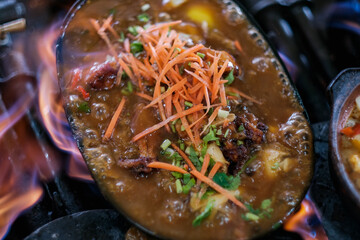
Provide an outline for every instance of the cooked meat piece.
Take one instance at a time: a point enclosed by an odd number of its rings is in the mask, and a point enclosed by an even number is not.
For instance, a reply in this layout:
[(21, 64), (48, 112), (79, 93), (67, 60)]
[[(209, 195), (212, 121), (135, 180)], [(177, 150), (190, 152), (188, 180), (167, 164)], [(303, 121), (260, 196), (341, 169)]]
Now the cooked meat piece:
[[(255, 115), (247, 111), (247, 109), (242, 109), (243, 113), (236, 117), (235, 121), (230, 124), (222, 131), (223, 133), (220, 137), (222, 144), (222, 151), (225, 157), (230, 163), (229, 168), (229, 172), (232, 174), (236, 174), (241, 168), (245, 163), (258, 148), (261, 143), (265, 140), (265, 134), (267, 130), (267, 126), (263, 123), (259, 122)], [(229, 129), (227, 137), (224, 137), (224, 133)], [(239, 132), (239, 128), (243, 125), (243, 130)]]
[(131, 169), (136, 173), (150, 173), (152, 170), (152, 168), (148, 168), (147, 165), (152, 162), (156, 160), (155, 158), (144, 157), (140, 157), (137, 159), (120, 159), (118, 162), (118, 166), (123, 167), (121, 168)]
[(89, 83), (92, 88), (96, 90), (108, 90), (112, 88), (115, 85), (117, 78), (118, 69), (115, 68), (109, 63), (106, 62), (102, 64), (98, 64), (92, 67), (89, 72), (86, 79), (86, 82)]
[(231, 72), (230, 71), (234, 69), (234, 75), (239, 75), (241, 74), (240, 69), (236, 63), (235, 59), (228, 53), (224, 51), (216, 51), (212, 49), (208, 48), (203, 48), (205, 49), (202, 49), (198, 52), (205, 54), (204, 61), (207, 62), (213, 62), (213, 58), (217, 52), (218, 55), (219, 53), (219, 62), (218, 66), (220, 70), (224, 64), (226, 60), (230, 60), (229, 61), (227, 68), (225, 70), (224, 74), (226, 75)]

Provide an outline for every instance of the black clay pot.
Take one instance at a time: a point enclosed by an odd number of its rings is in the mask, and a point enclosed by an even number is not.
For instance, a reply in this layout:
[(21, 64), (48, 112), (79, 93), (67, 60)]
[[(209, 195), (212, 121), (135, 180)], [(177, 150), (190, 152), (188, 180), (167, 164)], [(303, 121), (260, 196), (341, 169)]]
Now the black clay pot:
[(339, 146), (340, 146), (340, 131), (344, 126), (352, 110), (355, 103), (355, 98), (360, 95), (360, 68), (355, 68), (351, 69), (347, 69), (340, 73), (329, 86), (328, 88), (333, 106), (332, 109), (332, 115), (329, 128), (330, 128), (329, 139), (330, 148), (331, 168), (335, 184), (338, 190), (346, 204), (356, 216), (360, 219), (358, 214), (360, 211), (360, 193), (356, 188), (354, 184), (351, 180), (347, 172), (343, 161), (341, 157)]

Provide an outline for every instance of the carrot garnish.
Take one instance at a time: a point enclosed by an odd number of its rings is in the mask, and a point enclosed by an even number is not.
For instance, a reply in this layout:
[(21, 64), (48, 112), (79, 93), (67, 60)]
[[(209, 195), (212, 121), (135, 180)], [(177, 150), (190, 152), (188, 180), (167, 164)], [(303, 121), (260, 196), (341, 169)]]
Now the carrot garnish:
[(240, 44), (238, 40), (237, 40), (233, 42), (235, 43), (234, 44), (237, 49), (242, 53), (244, 53), (243, 49)]
[(198, 179), (206, 184), (227, 198), (235, 204), (241, 208), (246, 211), (247, 209), (244, 205), (243, 203), (242, 203), (237, 199), (227, 190), (223, 188), (217, 184), (209, 178), (203, 175), (199, 172), (197, 170), (193, 170), (189, 172)]
[(84, 99), (87, 100), (90, 98), (90, 94), (87, 92), (86, 91), (82, 86), (78, 86), (77, 88), (81, 93)]
[(167, 163), (161, 162), (152, 162), (148, 164), (147, 167), (152, 168), (156, 168), (168, 170), (174, 172), (178, 172), (183, 174), (187, 174), (188, 172), (181, 168)]
[(216, 162), (212, 169), (211, 169), (209, 174), (208, 177), (210, 179), (212, 179), (223, 164), (220, 162)]
[(142, 98), (147, 100), (151, 101), (154, 99), (152, 97), (146, 94), (138, 92), (135, 92), (136, 95)]
[(191, 169), (192, 170), (196, 170), (195, 166), (194, 165), (187, 155), (178, 147), (173, 143), (171, 143), (171, 146), (176, 150), (189, 166)]
[(104, 141), (109, 139), (111, 136), (115, 127), (119, 117), (124, 107), (125, 101), (126, 103), (126, 99), (127, 98), (123, 97), (114, 114), (106, 131), (103, 137), (103, 139)]
[(240, 96), (253, 102), (258, 104), (262, 104), (261, 102), (247, 95), (235, 88), (231, 87), (227, 87), (227, 88), (229, 91), (239, 95)]
[[(207, 153), (204, 158), (202, 167), (200, 172), (202, 175), (206, 175), (205, 174), (210, 162), (210, 155)], [(200, 185), (200, 181), (201, 182), (198, 178), (197, 185)]]
[(356, 124), (356, 125), (352, 127), (348, 127), (340, 130), (341, 133), (344, 134), (349, 137), (352, 137), (356, 135), (360, 134), (360, 124)]
[(159, 129), (164, 126), (170, 122), (180, 118), (184, 116), (188, 115), (194, 112), (196, 112), (203, 108), (203, 105), (199, 104), (201, 105), (197, 105), (189, 109), (171, 116), (165, 120), (147, 129), (133, 137), (132, 140), (134, 142), (155, 131)]

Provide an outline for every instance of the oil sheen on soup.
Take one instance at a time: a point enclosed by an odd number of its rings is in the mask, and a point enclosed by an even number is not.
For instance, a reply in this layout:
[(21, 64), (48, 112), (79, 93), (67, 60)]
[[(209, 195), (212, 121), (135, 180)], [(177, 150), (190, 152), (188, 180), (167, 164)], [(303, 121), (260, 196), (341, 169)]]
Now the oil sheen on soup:
[(250, 23), (240, 8), (230, 1), (201, 0), (191, 1), (141, 1), (137, 0), (109, 1), (94, 0), (86, 2), (72, 17), (65, 29), (59, 62), (60, 80), (66, 112), (77, 142), (93, 176), (104, 194), (117, 208), (131, 219), (158, 236), (173, 239), (244, 239), (258, 236), (278, 227), (301, 201), (308, 186), (312, 175), (312, 135), (302, 107), (281, 65), (256, 28)]

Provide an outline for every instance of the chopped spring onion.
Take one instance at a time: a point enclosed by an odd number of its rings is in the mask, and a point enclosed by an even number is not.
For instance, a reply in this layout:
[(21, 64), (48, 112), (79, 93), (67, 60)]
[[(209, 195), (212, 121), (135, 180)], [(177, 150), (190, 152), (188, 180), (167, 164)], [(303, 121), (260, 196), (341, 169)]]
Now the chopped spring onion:
[(230, 131), (230, 129), (227, 129), (224, 135), (225, 139), (227, 137)]
[(160, 147), (165, 151), (166, 149), (167, 151), (167, 148), (171, 145), (171, 141), (169, 139), (165, 139), (161, 145)]
[(131, 52), (131, 53), (135, 54), (143, 51), (144, 47), (143, 49), (143, 45), (142, 43), (138, 41), (133, 41), (135, 42), (132, 42), (130, 46)]
[(137, 26), (130, 26), (128, 29), (128, 30), (132, 35), (137, 36), (138, 35)]
[(184, 65), (181, 65), (179, 69), (180, 76), (181, 75), (183, 75), (184, 71)]
[(159, 89), (161, 89), (161, 93), (164, 93), (166, 90), (164, 86), (163, 86)]
[(208, 202), (204, 210), (201, 214), (196, 217), (192, 223), (193, 226), (195, 227), (200, 225), (203, 220), (210, 216), (212, 210), (214, 205), (214, 201), (208, 201)]
[(178, 178), (175, 182), (176, 186), (176, 192), (179, 194), (183, 192), (183, 189), (181, 183), (179, 179)]
[(184, 194), (188, 194), (193, 186), (195, 185), (195, 179), (193, 178), (191, 178), (189, 182), (185, 185), (182, 187), (183, 191)]
[(245, 216), (245, 220), (249, 221), (249, 220), (253, 221), (257, 221), (259, 220), (259, 216), (256, 215), (250, 212), (247, 213), (243, 216)]
[(137, 16), (137, 17), (139, 21), (144, 22), (148, 22), (149, 20), (150, 19), (148, 14), (144, 13)]
[(127, 89), (129, 93), (133, 93), (133, 89), (134, 91), (133, 87), (132, 83), (133, 82), (129, 81), (127, 83)]
[(150, 4), (145, 4), (141, 6), (141, 10), (144, 12), (150, 9)]
[(221, 108), (218, 112), (218, 117), (223, 118), (227, 118), (229, 114), (229, 111), (221, 110)]
[(91, 112), (91, 110), (89, 106), (88, 102), (82, 102), (78, 107), (78, 109), (80, 112), (89, 113)]
[(125, 36), (123, 32), (120, 33), (120, 38), (117, 40), (122, 43), (125, 41)]
[(189, 107), (192, 107), (194, 105), (190, 102), (186, 101), (185, 102), (184, 104)]
[(238, 144), (239, 146), (244, 144), (244, 142), (240, 140), (238, 140), (237, 142), (237, 146)]
[(245, 131), (243, 130), (245, 129), (243, 125), (240, 125), (238, 129), (239, 132)]
[(171, 174), (177, 179), (179, 179), (183, 177), (183, 174), (182, 174), (178, 172), (172, 172)]
[(228, 76), (224, 79), (229, 81), (225, 84), (228, 85), (229, 85), (233, 83), (234, 79), (234, 74), (233, 76), (234, 69), (232, 69)]
[(205, 55), (205, 54), (198, 52), (197, 55), (203, 59), (204, 59)]
[(184, 143), (180, 143), (180, 148), (183, 152), (185, 148), (185, 144)]
[(181, 126), (181, 130), (182, 132), (185, 131), (185, 127), (182, 125)]

